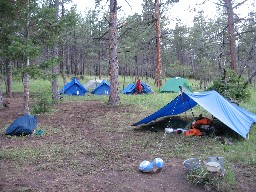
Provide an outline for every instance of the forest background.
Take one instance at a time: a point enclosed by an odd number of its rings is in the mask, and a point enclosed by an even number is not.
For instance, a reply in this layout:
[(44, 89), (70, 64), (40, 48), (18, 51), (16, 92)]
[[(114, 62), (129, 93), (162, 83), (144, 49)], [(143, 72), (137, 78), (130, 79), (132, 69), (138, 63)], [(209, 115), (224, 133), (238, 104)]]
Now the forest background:
[[(57, 79), (61, 76), (65, 85), (69, 77), (75, 76), (83, 78), (87, 75), (100, 79), (109, 78), (113, 86), (117, 84), (118, 75), (134, 77), (134, 81), (139, 78), (145, 78), (146, 83), (149, 77), (155, 79), (155, 86), (159, 88), (167, 77), (179, 76), (198, 80), (201, 89), (207, 89), (209, 83), (216, 79), (224, 78), (226, 83), (232, 75), (226, 76), (226, 70), (231, 70), (238, 79), (234, 82), (244, 89), (255, 82), (256, 71), (255, 66), (255, 44), (256, 40), (255, 27), (255, 11), (251, 11), (242, 16), (235, 13), (244, 4), (249, 2), (253, 10), (255, 3), (248, 0), (240, 1), (222, 0), (216, 1), (217, 12), (215, 18), (209, 18), (203, 10), (199, 10), (195, 15), (191, 27), (185, 25), (178, 20), (170, 20), (168, 16), (170, 7), (180, 1), (155, 1), (143, 0), (142, 5), (142, 12), (117, 18), (118, 12), (121, 8), (117, 1), (110, 1), (109, 9), (105, 9), (103, 1), (95, 1), (96, 7), (88, 10), (85, 14), (79, 14), (76, 6), (70, 7), (70, 0), (41, 1), (31, 0), (10, 1), (1, 0), (1, 35), (1, 47), (0, 51), (1, 67), (0, 98), (3, 102), (2, 85), (5, 81), (7, 97), (12, 95), (12, 77), (24, 80), (24, 113), (29, 112), (29, 78), (48, 78), (52, 83), (52, 95), (54, 102), (58, 102), (59, 98), (58, 92), (60, 86)], [(118, 94), (109, 96), (115, 98), (112, 103), (118, 103)], [(118, 86), (114, 86), (111, 93), (117, 93)], [(169, 28), (174, 22), (175, 28)]]

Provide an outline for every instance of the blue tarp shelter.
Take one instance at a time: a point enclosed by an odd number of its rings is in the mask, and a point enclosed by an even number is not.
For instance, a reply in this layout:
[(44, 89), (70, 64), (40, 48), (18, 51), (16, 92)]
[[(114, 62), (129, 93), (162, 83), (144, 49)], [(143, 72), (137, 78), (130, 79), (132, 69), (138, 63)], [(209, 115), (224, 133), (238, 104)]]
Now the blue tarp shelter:
[(102, 82), (96, 86), (96, 88), (90, 93), (97, 95), (109, 95), (110, 93), (110, 83), (108, 81), (104, 80)]
[[(136, 83), (133, 84), (132, 83), (128, 84), (123, 90), (122, 93), (125, 94), (132, 94), (136, 93)], [(144, 83), (141, 81), (142, 89), (142, 93), (146, 94), (152, 92), (150, 88)]]
[(84, 96), (88, 90), (86, 90), (86, 88), (75, 78), (73, 78), (70, 82), (65, 85), (64, 86), (62, 90), (61, 89), (60, 94), (73, 95), (77, 95)]
[(17, 135), (17, 136), (21, 135), (25, 135), (32, 134), (34, 129), (35, 129), (38, 123), (38, 118), (39, 117), (27, 114), (16, 119), (6, 130), (6, 135)]
[(208, 91), (207, 92), (195, 93), (186, 93), (184, 92), (169, 103), (165, 106), (154, 113), (136, 123), (132, 124), (135, 126), (148, 123), (158, 118), (168, 116), (177, 115), (182, 113), (192, 108), (198, 104), (234, 131), (243, 137), (246, 138), (252, 124), (256, 122), (256, 115), (232, 103), (228, 100), (220, 95), (217, 91)]

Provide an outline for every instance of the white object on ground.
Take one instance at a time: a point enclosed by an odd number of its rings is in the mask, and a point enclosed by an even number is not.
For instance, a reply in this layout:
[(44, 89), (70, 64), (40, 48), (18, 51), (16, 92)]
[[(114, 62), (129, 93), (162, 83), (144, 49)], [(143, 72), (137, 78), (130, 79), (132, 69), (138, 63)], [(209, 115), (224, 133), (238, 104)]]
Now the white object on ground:
[(148, 172), (152, 171), (154, 166), (154, 162), (152, 162), (150, 163), (149, 161), (145, 160), (144, 161), (140, 163), (139, 168), (140, 171), (144, 172)]
[(216, 162), (208, 162), (206, 165), (208, 171), (211, 172), (219, 172), (221, 168), (220, 164)]
[(165, 128), (165, 133), (173, 133), (174, 131), (174, 129), (172, 128)]
[(164, 166), (164, 161), (160, 158), (155, 158), (153, 162), (154, 162), (157, 168), (163, 168)]

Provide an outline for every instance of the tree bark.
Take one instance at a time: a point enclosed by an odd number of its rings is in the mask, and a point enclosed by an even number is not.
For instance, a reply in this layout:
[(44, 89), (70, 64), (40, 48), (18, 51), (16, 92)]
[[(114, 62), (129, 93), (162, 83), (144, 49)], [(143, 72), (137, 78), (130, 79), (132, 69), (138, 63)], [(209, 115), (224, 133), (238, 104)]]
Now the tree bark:
[[(52, 71), (52, 95), (53, 103), (58, 104), (59, 102), (60, 96), (59, 98), (58, 87), (59, 89), (58, 76), (59, 69), (58, 65), (54, 65), (56, 66), (53, 66)], [(53, 47), (53, 52), (54, 58), (57, 58), (58, 56), (58, 49), (56, 44), (54, 48)]]
[(117, 0), (110, 0), (110, 13), (109, 32), (109, 53), (110, 81), (110, 89), (109, 104), (111, 105), (115, 105), (119, 104), (120, 100), (120, 98), (118, 94), (118, 70), (119, 66), (118, 65), (117, 48), (118, 40), (117, 35), (118, 37), (117, 28)]
[(71, 74), (71, 55), (72, 53), (71, 48), (69, 45), (67, 48), (67, 70), (68, 78)]
[(12, 68), (10, 64), (8, 59), (5, 60), (6, 70), (6, 75), (7, 73), (6, 80), (6, 96), (8, 97), (12, 97)]
[(23, 78), (24, 92), (24, 103), (23, 110), (23, 114), (30, 114), (29, 99), (30, 101), (29, 96), (29, 77), (28, 73), (25, 73)]
[[(66, 79), (65, 75), (66, 67), (66, 62), (64, 60), (65, 56), (64, 51), (64, 41), (61, 46), (61, 50), (59, 54), (61, 55), (59, 56), (63, 58), (63, 59), (60, 65), (60, 70), (59, 68), (60, 72), (60, 73), (62, 77), (64, 86), (66, 83)], [(62, 4), (61, 15), (63, 18), (65, 13), (65, 9), (64, 5), (63, 0), (62, 1)]]
[(235, 54), (235, 44), (234, 27), (234, 17), (233, 19), (234, 14), (232, 4), (232, 0), (224, 0), (226, 8), (227, 8), (228, 20), (228, 30), (230, 46), (230, 67), (232, 71), (236, 72)]
[[(58, 104), (60, 99), (60, 97), (58, 91), (59, 86), (58, 83), (58, 78), (59, 68), (58, 64), (57, 64), (53, 66), (52, 71), (52, 95), (53, 103)], [(54, 48), (53, 49), (53, 56), (56, 60), (57, 62), (58, 54), (58, 46), (56, 41)], [(55, 0), (55, 14), (56, 20), (58, 19), (59, 5), (59, 0)]]
[(162, 83), (161, 82), (161, 55), (160, 38), (161, 34), (160, 27), (160, 22), (159, 5), (159, 0), (155, 0), (155, 7), (156, 23), (156, 68), (155, 79), (155, 83), (156, 87), (161, 87)]
[(2, 108), (3, 104), (3, 99), (2, 86), (2, 77), (0, 73), (0, 110)]
[[(30, 110), (29, 103), (30, 102), (29, 95), (29, 75), (26, 71), (23, 77), (23, 79), (24, 93), (23, 91), (24, 96), (23, 109), (23, 113), (26, 114), (30, 114)], [(28, 42), (30, 37), (29, 28), (29, 21), (30, 23), (29, 19), (30, 19), (28, 15), (27, 20), (25, 28), (25, 37)], [(24, 66), (29, 67), (30, 65), (30, 59), (28, 55), (26, 57), (26, 65)], [(29, 0), (28, 1), (28, 7), (29, 5)]]

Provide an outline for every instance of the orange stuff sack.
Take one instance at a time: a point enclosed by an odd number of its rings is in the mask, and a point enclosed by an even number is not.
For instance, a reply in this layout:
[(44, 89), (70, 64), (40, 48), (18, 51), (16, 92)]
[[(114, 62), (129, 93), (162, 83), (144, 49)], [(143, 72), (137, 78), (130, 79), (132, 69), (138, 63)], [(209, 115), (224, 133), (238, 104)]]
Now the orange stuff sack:
[(196, 122), (192, 124), (192, 130), (193, 128), (200, 129), (200, 126), (203, 125), (211, 125), (212, 123), (213, 122), (209, 119), (204, 117), (203, 118), (196, 120)]
[(183, 133), (187, 136), (192, 136), (196, 135), (197, 136), (201, 136), (203, 135), (202, 132), (206, 133), (204, 132), (207, 131), (208, 130), (202, 129), (202, 125), (209, 125), (209, 129), (211, 127), (212, 123), (212, 121), (210, 119), (203, 117), (199, 119), (194, 122), (189, 130)]
[(199, 129), (193, 128), (191, 129), (190, 129), (184, 132), (185, 135), (188, 136), (195, 136), (193, 135), (198, 136), (202, 136), (202, 135), (201, 131), (197, 130)]

